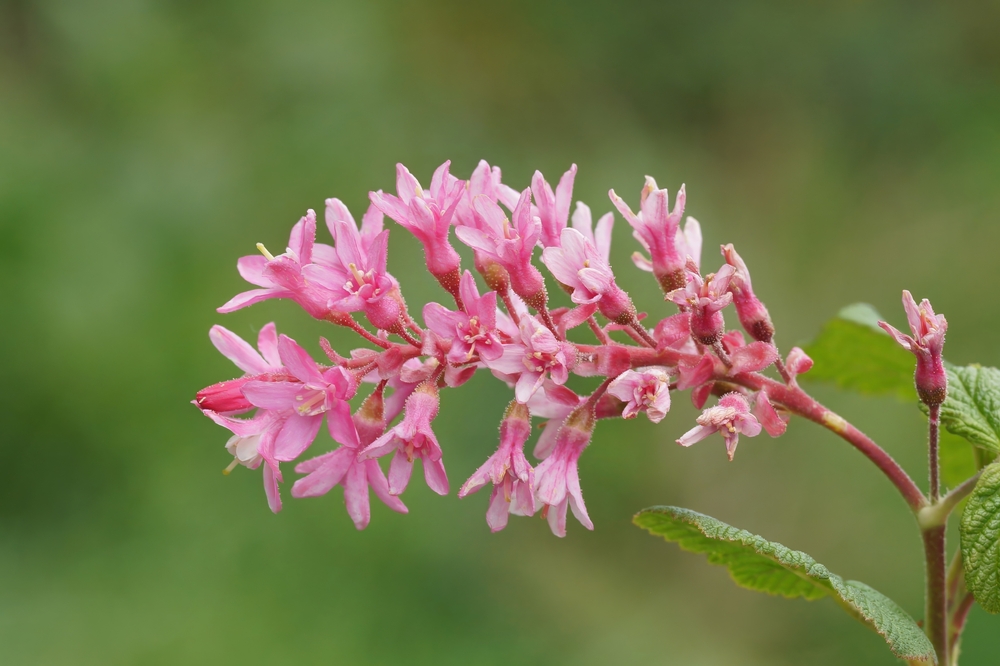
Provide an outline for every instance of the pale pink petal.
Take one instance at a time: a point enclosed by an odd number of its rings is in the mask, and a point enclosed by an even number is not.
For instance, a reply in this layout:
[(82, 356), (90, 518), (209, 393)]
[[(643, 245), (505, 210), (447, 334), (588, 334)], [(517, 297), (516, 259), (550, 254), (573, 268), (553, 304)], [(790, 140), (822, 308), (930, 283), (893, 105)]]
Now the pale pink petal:
[(753, 414), (771, 437), (777, 437), (783, 434), (787, 428), (787, 424), (778, 414), (771, 403), (766, 392), (762, 390), (758, 393), (754, 407)]
[(363, 530), (369, 524), (371, 515), (368, 487), (365, 468), (362, 462), (351, 466), (343, 480), (345, 505), (348, 513), (358, 530)]
[(442, 459), (433, 460), (423, 457), (423, 464), (425, 480), (428, 486), (431, 490), (440, 495), (447, 495), (449, 491), (449, 485)]
[(497, 532), (505, 528), (508, 523), (510, 504), (505, 497), (502, 486), (495, 486), (491, 494), (489, 505), (486, 515), (486, 519), (491, 532)]
[(677, 440), (677, 443), (683, 446), (688, 447), (706, 438), (718, 430), (716, 428), (698, 425), (688, 431)]
[(286, 382), (249, 381), (242, 388), (243, 395), (255, 406), (267, 409), (280, 410), (293, 408), (297, 405), (296, 396), (304, 389), (300, 383)]
[(389, 493), (388, 483), (384, 474), (378, 464), (375, 460), (364, 461), (368, 482), (372, 490), (381, 501), (391, 509), (399, 513), (407, 514), (408, 510), (404, 503), (397, 497)]
[(265, 373), (270, 369), (268, 365), (258, 352), (248, 343), (234, 333), (219, 325), (215, 325), (210, 330), (210, 340), (218, 350), (244, 372), (254, 374), (260, 374)]
[(322, 424), (323, 418), (321, 414), (312, 416), (303, 416), (295, 414), (288, 418), (278, 434), (274, 447), (274, 458), (279, 461), (290, 461), (297, 458), (312, 444)]
[(413, 461), (407, 458), (407, 455), (403, 451), (397, 450), (390, 464), (388, 476), (388, 484), (390, 495), (399, 495), (404, 491), (409, 482), (413, 467)]
[(564, 498), (560, 504), (555, 506), (548, 506), (547, 518), (550, 529), (555, 536), (562, 538), (566, 536), (566, 523), (568, 498)]
[(278, 485), (280, 478), (280, 473), (276, 476), (274, 471), (268, 463), (263, 466), (263, 481), (268, 504), (273, 513), (278, 513), (282, 507)]
[(292, 496), (296, 498), (313, 497), (320, 496), (328, 492), (341, 481), (350, 468), (354, 465), (357, 452), (345, 446), (339, 449), (296, 465), (296, 472), (309, 474), (295, 481), (292, 490)]

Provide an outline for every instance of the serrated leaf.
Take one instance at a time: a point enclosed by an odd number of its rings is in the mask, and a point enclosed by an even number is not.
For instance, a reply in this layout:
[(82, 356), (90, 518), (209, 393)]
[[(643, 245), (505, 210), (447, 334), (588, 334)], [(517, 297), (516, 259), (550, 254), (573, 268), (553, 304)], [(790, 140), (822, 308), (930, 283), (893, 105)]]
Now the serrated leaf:
[(943, 426), (951, 433), (962, 437), (973, 444), (995, 452), (1000, 451), (1000, 370), (975, 364), (967, 366), (956, 366), (945, 363), (948, 380), (948, 391), (946, 400), (941, 406), (940, 419)]
[(842, 388), (868, 394), (893, 394), (905, 400), (916, 400), (913, 379), (915, 361), (913, 355), (900, 347), (876, 323), (883, 318), (871, 305), (859, 303), (844, 307), (836, 318), (828, 322), (815, 340), (804, 348), (814, 362), (813, 368), (799, 379), (832, 382)]
[(960, 542), (967, 587), (981, 606), (990, 613), (1000, 613), (1000, 463), (993, 463), (984, 468), (973, 492), (969, 497), (960, 523)]
[(933, 646), (911, 617), (893, 601), (865, 584), (855, 581), (845, 581), (808, 555), (731, 526), (711, 517), (683, 508), (664, 506), (642, 510), (634, 518), (634, 522), (651, 533), (676, 543), (685, 550), (706, 554), (710, 563), (727, 567), (734, 581), (743, 587), (789, 598), (804, 598), (809, 600), (830, 596), (852, 615), (883, 636), (893, 653), (899, 658), (913, 662), (936, 663)]

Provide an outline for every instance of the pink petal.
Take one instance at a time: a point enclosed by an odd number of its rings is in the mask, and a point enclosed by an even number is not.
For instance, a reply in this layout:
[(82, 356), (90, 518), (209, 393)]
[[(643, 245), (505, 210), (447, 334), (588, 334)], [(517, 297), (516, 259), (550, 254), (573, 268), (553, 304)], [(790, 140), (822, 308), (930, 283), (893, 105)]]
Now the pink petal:
[(278, 480), (280, 480), (280, 474), (276, 476), (274, 471), (268, 463), (263, 466), (263, 481), (268, 504), (273, 513), (278, 513), (282, 507), (278, 485)]
[(706, 438), (718, 430), (716, 428), (698, 425), (688, 431), (677, 440), (677, 443), (684, 447), (688, 447)]
[(344, 476), (352, 466), (360, 467), (360, 463), (356, 464), (356, 451), (345, 447), (341, 447), (334, 451), (301, 463), (296, 468), (296, 472), (309, 474), (295, 481), (292, 490), (292, 496), (296, 498), (315, 497), (325, 494), (342, 481)]
[(510, 503), (506, 500), (502, 486), (496, 486), (492, 491), (488, 508), (486, 515), (486, 519), (491, 532), (497, 532), (505, 528), (508, 522), (509, 515)]
[(404, 503), (397, 497), (389, 493), (388, 483), (384, 474), (378, 464), (375, 460), (364, 461), (368, 482), (378, 498), (391, 509), (399, 513), (407, 514), (408, 510)]
[(284, 366), (298, 379), (304, 383), (320, 386), (326, 384), (316, 363), (307, 352), (292, 339), (284, 335), (280, 335), (278, 342), (279, 354)]
[(754, 407), (753, 413), (767, 432), (772, 437), (777, 437), (783, 434), (787, 428), (787, 424), (780, 417), (769, 400), (766, 392), (762, 390), (758, 393)]
[(282, 365), (280, 359), (277, 343), (278, 342), (275, 324), (273, 322), (265, 325), (258, 334), (258, 347), (263, 357), (269, 366), (276, 368)]
[(286, 382), (276, 382), (250, 381), (245, 384), (242, 390), (243, 394), (253, 405), (265, 409), (281, 410), (294, 408), (297, 403), (295, 398), (304, 389), (300, 383)]
[(274, 458), (279, 461), (290, 461), (297, 458), (312, 444), (322, 424), (322, 415), (306, 416), (295, 414), (288, 418), (278, 434), (274, 447)]
[(330, 435), (337, 442), (345, 446), (356, 448), (361, 447), (356, 427), (351, 417), (350, 406), (346, 401), (337, 400), (327, 412), (327, 424)]
[(413, 467), (413, 462), (407, 458), (406, 454), (402, 450), (397, 450), (391, 462), (388, 477), (388, 486), (390, 495), (399, 495), (404, 491), (409, 482)]
[(272, 281), (264, 276), (264, 271), (268, 260), (263, 256), (258, 254), (245, 256), (238, 259), (237, 266), (239, 274), (248, 282), (257, 286), (268, 288), (276, 286)]
[(215, 325), (210, 330), (210, 340), (218, 350), (244, 372), (254, 374), (263, 374), (270, 370), (268, 365), (257, 351), (249, 344), (234, 333), (219, 325)]
[(434, 460), (424, 457), (423, 462), (425, 480), (428, 486), (436, 493), (443, 496), (448, 494), (449, 490), (449, 485), (442, 459)]
[(217, 309), (218, 313), (229, 313), (272, 298), (291, 298), (295, 295), (287, 290), (279, 288), (269, 288), (265, 289), (257, 289), (244, 292), (238, 294)]
[(550, 529), (555, 536), (562, 538), (566, 536), (566, 523), (568, 498), (566, 498), (558, 505), (548, 507), (548, 511), (547, 518)]
[(348, 471), (343, 481), (345, 502), (347, 511), (358, 530), (363, 530), (369, 524), (371, 515), (368, 487), (365, 468), (362, 462), (352, 466)]

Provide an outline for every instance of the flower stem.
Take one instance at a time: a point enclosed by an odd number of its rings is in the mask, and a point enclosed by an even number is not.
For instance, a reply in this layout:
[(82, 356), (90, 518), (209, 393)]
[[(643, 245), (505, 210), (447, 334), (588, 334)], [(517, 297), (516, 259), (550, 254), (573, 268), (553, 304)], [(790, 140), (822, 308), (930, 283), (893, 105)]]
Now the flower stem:
[(922, 532), (925, 554), (925, 577), (926, 581), (925, 602), (925, 630), (936, 652), (938, 664), (948, 665), (948, 626), (946, 589), (947, 583), (947, 574), (945, 524), (927, 529)]
[(931, 405), (929, 409), (929, 482), (930, 486), (929, 493), (930, 499), (932, 503), (936, 503), (940, 496), (940, 485), (939, 438), (940, 410), (940, 405)]
[(804, 417), (827, 428), (851, 444), (876, 465), (897, 488), (911, 509), (915, 513), (927, 505), (927, 500), (919, 488), (900, 465), (884, 450), (870, 438), (843, 418), (827, 408), (810, 396), (797, 386), (788, 386), (756, 373), (742, 373), (733, 377), (719, 378), (755, 390), (766, 388), (769, 399), (782, 405), (794, 413)]

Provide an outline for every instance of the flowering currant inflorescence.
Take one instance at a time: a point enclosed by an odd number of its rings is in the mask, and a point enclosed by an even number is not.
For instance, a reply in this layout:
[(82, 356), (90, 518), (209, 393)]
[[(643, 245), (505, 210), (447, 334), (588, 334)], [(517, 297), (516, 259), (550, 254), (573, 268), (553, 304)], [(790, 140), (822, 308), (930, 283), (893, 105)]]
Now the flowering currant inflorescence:
[[(652, 326), (617, 282), (609, 261), (613, 214), (609, 211), (594, 225), (590, 209), (579, 201), (570, 217), (575, 164), (563, 175), (554, 191), (539, 171), (521, 192), (502, 183), (500, 170), (482, 161), (466, 182), (450, 174), (448, 161), (436, 170), (426, 191), (405, 166), (397, 165), (396, 195), (373, 191), (360, 228), (339, 198), (326, 200), (325, 221), (335, 244), (316, 242), (317, 215), (311, 210), (293, 227), (286, 252), (276, 256), (259, 244), (260, 254), (239, 259), (239, 274), (258, 288), (239, 294), (218, 310), (227, 313), (270, 298), (293, 299), (315, 318), (352, 329), (369, 345), (342, 356), (321, 339), (329, 364), (317, 364), (303, 348), (268, 324), (259, 332), (258, 350), (219, 325), (210, 330), (211, 342), (246, 374), (200, 390), (194, 404), (233, 434), (226, 446), (236, 465), (262, 469), (270, 509), (280, 511), (281, 463), (297, 460), (312, 445), (324, 420), (339, 449), (297, 463), (292, 497), (313, 497), (343, 485), (348, 514), (361, 530), (370, 520), (369, 488), (394, 511), (408, 511), (400, 499), (418, 458), (428, 487), (442, 495), (450, 491), (441, 447), (433, 430), (441, 389), (459, 387), (478, 371), (490, 372), (513, 389), (513, 399), (501, 419), (499, 449), (461, 486), (460, 498), (493, 484), (486, 520), (493, 531), (504, 529), (510, 515), (545, 515), (555, 535), (564, 536), (568, 508), (585, 527), (592, 529), (582, 495), (577, 465), (599, 418), (634, 418), (641, 412), (657, 424), (671, 407), (671, 391), (692, 389), (692, 399), (700, 409), (712, 394), (720, 397), (677, 442), (686, 447), (718, 431), (732, 460), (740, 435), (783, 434), (788, 412), (763, 383), (746, 380), (774, 363), (788, 386), (812, 363), (798, 347), (782, 362), (773, 341), (774, 328), (766, 308), (752, 291), (749, 270), (732, 245), (723, 245), (721, 266), (713, 273), (701, 274), (701, 226), (691, 217), (681, 228), (686, 196), (682, 185), (671, 210), (667, 191), (647, 177), (636, 212), (612, 190), (611, 199), (646, 252), (633, 255), (637, 267), (653, 273), (667, 300), (679, 308)], [(448, 304), (426, 303), (418, 323), (404, 301), (399, 282), (387, 272), (388, 230), (382, 228), (385, 215), (410, 232), (423, 244), (427, 268), (451, 298)], [(939, 325), (929, 306), (908, 307), (917, 340), (902, 336), (927, 367), (916, 382), (932, 394), (940, 357), (923, 351), (934, 346)], [(534, 262), (539, 245), (541, 263), (570, 298), (572, 306), (550, 309), (545, 277)], [(452, 245), (452, 231), (473, 250), (474, 267), (488, 289), (484, 294)], [(580, 395), (566, 386), (570, 375), (605, 378), (589, 395)], [(545, 420), (534, 450), (535, 468), (524, 453), (533, 417)], [(738, 331), (726, 332), (723, 312), (731, 303), (750, 342)], [(569, 333), (583, 326), (597, 342), (573, 342)], [(353, 414), (349, 403), (366, 383), (373, 387)], [(386, 475), (377, 459), (392, 454)]]

